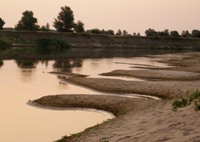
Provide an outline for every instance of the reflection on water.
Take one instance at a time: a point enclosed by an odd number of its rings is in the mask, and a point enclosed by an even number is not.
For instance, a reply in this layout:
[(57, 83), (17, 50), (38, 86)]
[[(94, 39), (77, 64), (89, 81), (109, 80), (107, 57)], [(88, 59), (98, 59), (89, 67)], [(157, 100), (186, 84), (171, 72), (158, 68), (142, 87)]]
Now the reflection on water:
[(1, 117), (0, 126), (0, 134), (1, 132), (0, 142), (49, 142), (57, 139), (64, 135), (68, 135), (79, 132), (84, 130), (84, 129), (113, 117), (109, 114), (100, 112), (77, 110), (69, 110), (65, 111), (61, 110), (56, 110), (40, 109), (26, 105), (27, 101), (39, 98), (46, 95), (65, 94), (98, 94), (98, 92), (85, 88), (66, 83), (60, 83), (60, 81), (56, 75), (49, 74), (50, 71), (56, 71), (69, 72), (89, 75), (91, 77), (100, 77), (98, 74), (118, 69), (131, 69), (132, 65), (124, 64), (116, 64), (116, 62), (122, 62), (142, 64), (147, 64), (159, 66), (165, 66), (164, 64), (152, 62), (149, 58), (111, 58), (107, 59), (103, 59), (67, 60), (45, 61), (27, 60), (29, 61), (18, 60), (14, 61), (12, 60), (1, 62), (0, 77), (0, 82), (1, 86), (0, 93), (0, 119)]
[(76, 67), (80, 67), (78, 68), (82, 67), (82, 60), (80, 59), (75, 59), (73, 60), (68, 59), (64, 60), (56, 60), (53, 65), (54, 69), (54, 71), (59, 72), (71, 72), (72, 68)]
[(39, 62), (35, 68), (21, 68), (12, 60), (10, 61), (4, 61), (4, 65), (0, 71), (0, 82), (1, 86), (0, 93), (0, 119), (1, 117), (0, 126), (0, 134), (1, 132), (0, 142), (41, 142), (49, 142), (58, 139), (62, 136), (67, 134), (68, 135), (82, 131), (86, 128), (94, 125), (113, 117), (106, 113), (90, 111), (76, 110), (61, 111), (56, 111), (40, 109), (28, 106), (26, 104), (28, 100), (32, 100), (46, 95), (65, 94), (94, 94), (94, 92), (90, 90), (76, 86), (68, 84), (59, 84), (59, 80), (56, 75), (49, 74), (48, 72), (53, 70), (53, 65), (54, 61), (49, 61), (47, 66), (47, 62), (43, 63)]
[(16, 63), (18, 67), (23, 68), (21, 69), (26, 68), (30, 68), (28, 69), (32, 68), (36, 68), (37, 65), (39, 61), (35, 60), (15, 60)]
[(2, 62), (4, 61), (0, 60), (0, 69), (2, 67), (4, 63)]

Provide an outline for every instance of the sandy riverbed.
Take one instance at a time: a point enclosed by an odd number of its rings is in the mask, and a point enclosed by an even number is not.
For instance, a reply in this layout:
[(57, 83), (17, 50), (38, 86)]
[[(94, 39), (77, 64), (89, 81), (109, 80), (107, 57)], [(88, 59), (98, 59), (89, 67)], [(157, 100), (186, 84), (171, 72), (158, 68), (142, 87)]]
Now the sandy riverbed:
[[(66, 81), (101, 91), (105, 92), (118, 93), (122, 95), (125, 93), (133, 93), (146, 94), (163, 98), (163, 100), (159, 101), (143, 99), (136, 99), (108, 96), (94, 96), (86, 95), (68, 96), (64, 95), (52, 96), (47, 96), (35, 101), (40, 104), (51, 106), (72, 107), (84, 107), (95, 108), (109, 111), (114, 113), (118, 117), (92, 128), (88, 129), (80, 134), (74, 135), (68, 138), (68, 141), (73, 142), (84, 142), (88, 141), (93, 142), (107, 141), (112, 142), (121, 142), (162, 141), (177, 142), (175, 141), (188, 142), (190, 141), (195, 142), (200, 141), (200, 137), (199, 135), (200, 131), (199, 127), (200, 127), (199, 119), (200, 112), (194, 110), (192, 105), (178, 110), (177, 112), (172, 111), (171, 103), (173, 99), (188, 95), (187, 94), (200, 89), (199, 73), (200, 59), (200, 53), (184, 53), (182, 54), (154, 56), (153, 57), (156, 61), (159, 57), (160, 62), (164, 62), (174, 66), (168, 69), (150, 70), (139, 73), (138, 77), (156, 79), (153, 81), (128, 81), (112, 79), (93, 78), (77, 77), (65, 78)], [(130, 74), (138, 74), (135, 70), (132, 73), (121, 70), (124, 76), (130, 76)], [(147, 75), (142, 77), (142, 73)], [(113, 75), (111, 72), (109, 75)]]

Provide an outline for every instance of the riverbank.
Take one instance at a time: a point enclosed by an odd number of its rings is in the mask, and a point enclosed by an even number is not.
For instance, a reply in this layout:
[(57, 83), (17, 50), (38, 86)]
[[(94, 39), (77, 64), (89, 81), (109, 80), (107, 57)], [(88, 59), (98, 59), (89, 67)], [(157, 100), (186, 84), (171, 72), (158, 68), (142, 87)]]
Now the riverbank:
[[(191, 142), (200, 141), (199, 132), (199, 112), (194, 110), (193, 106), (191, 105), (181, 109), (176, 112), (172, 111), (172, 105), (171, 107), (172, 100), (186, 96), (195, 91), (200, 89), (200, 81), (195, 78), (199, 75), (192, 72), (198, 72), (197, 68), (200, 64), (200, 53), (184, 53), (180, 54), (152, 56), (152, 59), (157, 60), (159, 56), (160, 62), (165, 62), (176, 67), (170, 67), (163, 70), (159, 68), (159, 75), (155, 75), (156, 80), (150, 81), (128, 81), (112, 79), (78, 77), (64, 78), (64, 80), (97, 90), (112, 93), (117, 93), (121, 95), (125, 93), (132, 93), (145, 94), (160, 97), (164, 99), (160, 101), (138, 99), (139, 104), (130, 98), (101, 96), (96, 97), (90, 96), (84, 96), (80, 95), (76, 96), (67, 96), (63, 95), (55, 96), (47, 96), (35, 101), (35, 102), (46, 105), (55, 105), (61, 102), (66, 106), (63, 107), (87, 107), (106, 110), (112, 112), (118, 116), (116, 119), (108, 121), (102, 124), (89, 129), (81, 133), (73, 135), (67, 138), (67, 141), (73, 142), (77, 141), (80, 142), (91, 141), (98, 142), (102, 141), (117, 142), (115, 141), (123, 142), (134, 141), (138, 142), (143, 141), (193, 141)], [(146, 71), (147, 77), (155, 73), (155, 68), (150, 72)], [(114, 110), (120, 111), (124, 109), (124, 113), (117, 114)], [(174, 79), (169, 81), (165, 73), (166, 73)], [(189, 68), (191, 72), (185, 72), (184, 68)], [(122, 75), (130, 76), (130, 73), (126, 74), (125, 70)], [(191, 71), (193, 67), (195, 71)], [(178, 72), (176, 72), (178, 67)], [(181, 68), (183, 68), (183, 73)]]
[(183, 50), (196, 50), (194, 49), (199, 50), (200, 48), (200, 39), (198, 38), (185, 38), (177, 37), (179, 38), (167, 37), (150, 37), (122, 36), (117, 36), (90, 34), (85, 33), (81, 34), (69, 33), (47, 32), (40, 32), (20, 31), (0, 31), (0, 38), (5, 38), (10, 39), (14, 47), (23, 47), (28, 46), (26, 47), (32, 46), (30, 45), (35, 46), (35, 41), (39, 39), (44, 38), (54, 39), (54, 38), (63, 40), (68, 43), (71, 47), (76, 48), (109, 48), (122, 48), (143, 49), (163, 49), (178, 50), (182, 49)]

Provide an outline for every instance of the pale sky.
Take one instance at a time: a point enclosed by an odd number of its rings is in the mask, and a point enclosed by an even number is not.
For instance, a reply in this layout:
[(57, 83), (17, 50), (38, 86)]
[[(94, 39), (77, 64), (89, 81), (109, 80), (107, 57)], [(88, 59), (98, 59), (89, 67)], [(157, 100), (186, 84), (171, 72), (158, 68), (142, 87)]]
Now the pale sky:
[(1, 0), (0, 9), (0, 16), (6, 23), (4, 27), (14, 27), (21, 18), (22, 14), (26, 10), (30, 10), (34, 12), (34, 16), (38, 19), (38, 25), (46, 25), (48, 22), (51, 26), (54, 20), (57, 16), (60, 11), (60, 7), (65, 5), (70, 6), (73, 11), (74, 11), (75, 21), (80, 20), (85, 24), (85, 29), (99, 28), (100, 29), (114, 29), (116, 33), (117, 29), (126, 30), (131, 34), (134, 32), (140, 32), (143, 36), (145, 29), (152, 28), (156, 30), (163, 30), (167, 29), (172, 30), (177, 30), (180, 32), (183, 30), (190, 30), (196, 29), (200, 30), (200, 0)]

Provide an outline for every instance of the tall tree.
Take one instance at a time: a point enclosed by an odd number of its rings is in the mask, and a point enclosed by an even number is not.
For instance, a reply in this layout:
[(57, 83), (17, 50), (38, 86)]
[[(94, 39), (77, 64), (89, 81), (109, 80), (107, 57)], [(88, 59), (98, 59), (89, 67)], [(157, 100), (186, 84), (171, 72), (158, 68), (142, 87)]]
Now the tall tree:
[(3, 30), (3, 27), (5, 23), (3, 19), (1, 17), (0, 20), (0, 30)]
[(56, 20), (55, 18), (54, 24), (54, 28), (55, 27), (57, 31), (62, 32), (72, 32), (72, 28), (74, 27), (74, 17), (73, 12), (70, 7), (66, 6), (62, 7), (61, 6), (61, 11), (58, 15)]
[(77, 33), (81, 33), (85, 31), (84, 28), (84, 23), (80, 21), (79, 21), (75, 24), (74, 31)]
[(37, 24), (38, 21), (36, 20), (38, 19), (33, 16), (35, 14), (31, 11), (27, 11), (29, 10), (26, 11), (21, 14), (23, 15), (21, 19), (18, 23), (15, 28), (17, 30), (26, 30), (35, 31), (39, 29), (39, 26)]

